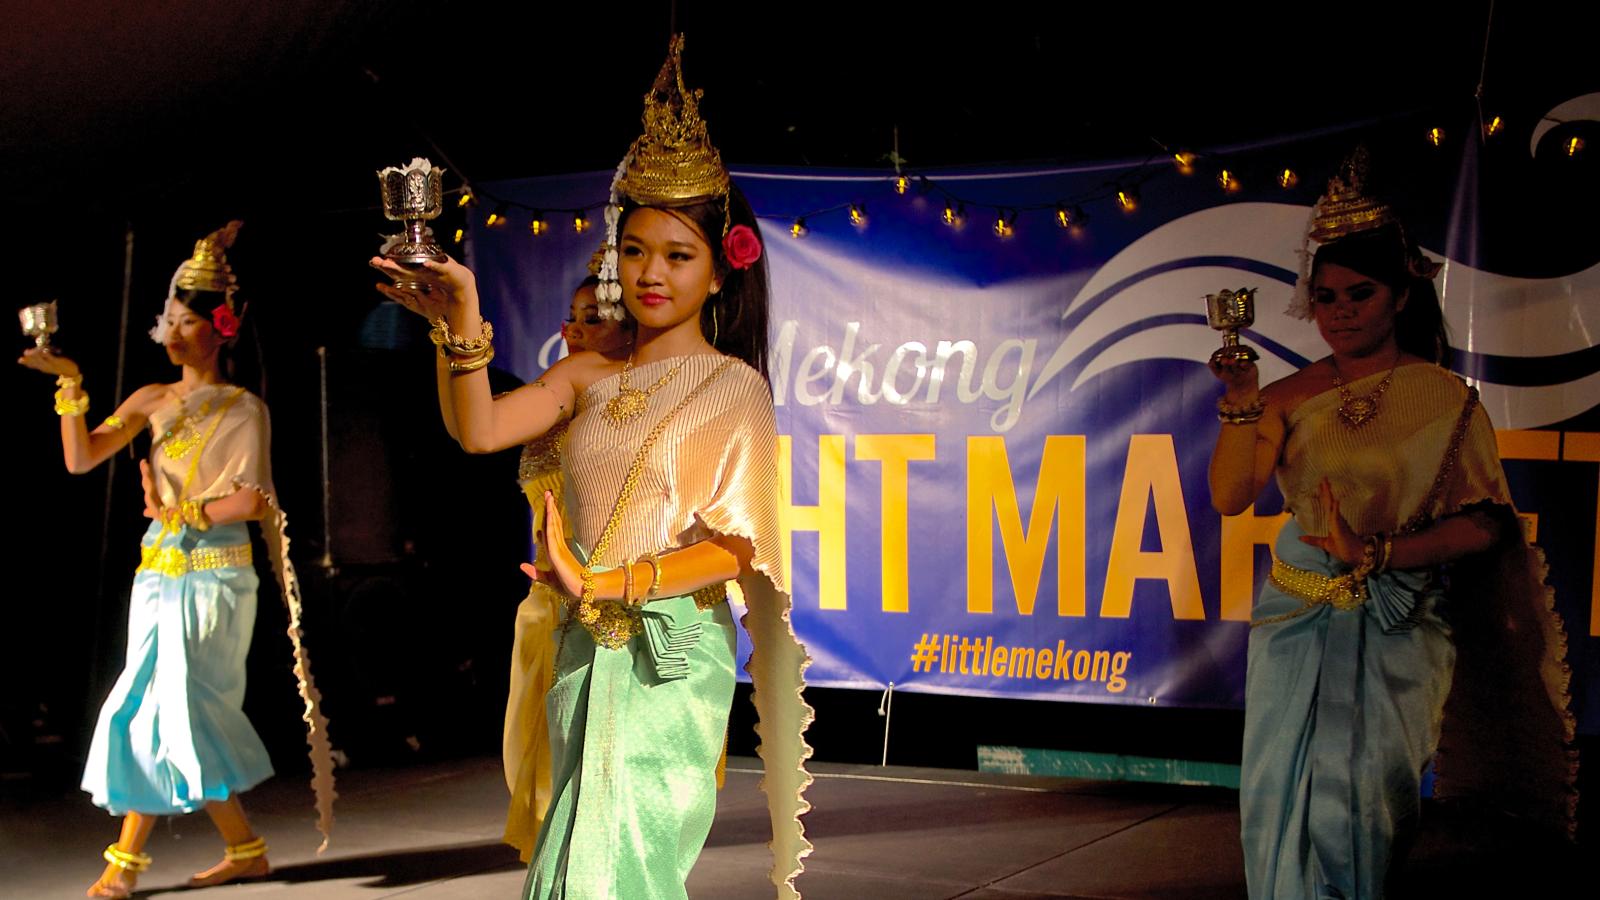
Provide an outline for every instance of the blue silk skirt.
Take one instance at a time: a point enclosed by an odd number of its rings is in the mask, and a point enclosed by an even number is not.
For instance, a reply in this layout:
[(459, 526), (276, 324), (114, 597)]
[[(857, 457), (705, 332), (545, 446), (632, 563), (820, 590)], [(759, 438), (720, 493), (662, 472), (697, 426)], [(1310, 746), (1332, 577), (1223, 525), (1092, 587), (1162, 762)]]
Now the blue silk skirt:
[(251, 788), (273, 774), (266, 748), (241, 709), (245, 693), (246, 661), (255, 622), (258, 578), (249, 561), (249, 533), (243, 523), (214, 526), (204, 533), (185, 528), (161, 540), (161, 523), (153, 522), (142, 543), (145, 559), (132, 584), (125, 666), (100, 710), (81, 786), (99, 806), (118, 816), (131, 812), (160, 815), (190, 812)]
[[(1241, 794), (1242, 838), (1250, 897), (1283, 900), (1381, 898), (1394, 854), (1395, 838), (1413, 828), (1419, 812), (1421, 774), (1437, 748), (1443, 705), (1451, 683), (1455, 654), (1448, 627), (1438, 613), (1443, 594), (1431, 572), (1395, 571), (1368, 579), (1369, 600), (1354, 609), (1339, 610), (1325, 603), (1281, 621), (1253, 626), (1249, 641)], [(1343, 571), (1328, 554), (1297, 539), (1303, 533), (1292, 519), (1282, 530), (1275, 546), (1278, 559), (1301, 570), (1334, 577)], [(1305, 604), (1268, 581), (1255, 604), (1253, 620), (1293, 614)]]

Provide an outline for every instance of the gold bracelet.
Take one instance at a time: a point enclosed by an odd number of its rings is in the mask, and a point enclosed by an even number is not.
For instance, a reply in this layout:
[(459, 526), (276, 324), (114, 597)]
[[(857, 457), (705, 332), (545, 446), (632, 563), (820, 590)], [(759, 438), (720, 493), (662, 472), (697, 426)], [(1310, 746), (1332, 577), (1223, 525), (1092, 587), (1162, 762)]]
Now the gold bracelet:
[(657, 596), (662, 583), (663, 575), (663, 570), (659, 555), (654, 553), (647, 553), (640, 557), (639, 561), (648, 563), (652, 570), (652, 579), (645, 596), (649, 599)]
[(453, 375), (466, 374), (487, 367), (496, 355), (491, 345), (485, 352), (464, 360), (452, 355), (449, 361), (449, 372)]
[(60, 416), (82, 416), (89, 410), (90, 400), (88, 393), (80, 391), (78, 398), (68, 398), (64, 396), (66, 388), (62, 388), (55, 392), (54, 399), (54, 410)]
[(636, 561), (631, 560), (624, 563), (623, 568), (623, 575), (622, 602), (626, 605), (633, 605), (634, 584), (633, 575), (633, 567)]
[(1220, 398), (1217, 402), (1218, 419), (1223, 423), (1236, 425), (1253, 423), (1259, 421), (1263, 417), (1266, 407), (1265, 401), (1258, 396), (1255, 401), (1238, 406), (1229, 405), (1224, 398)]
[(179, 507), (182, 520), (190, 526), (201, 532), (209, 530), (211, 523), (205, 512), (204, 503), (196, 500), (184, 500)]
[(480, 337), (473, 339), (465, 339), (452, 332), (446, 319), (442, 316), (433, 320), (433, 327), (429, 333), (430, 340), (443, 351), (448, 350), (457, 355), (473, 355), (485, 351), (492, 340), (494, 332), (492, 324), (486, 319), (480, 318)]
[(59, 375), (56, 380), (56, 386), (63, 388), (75, 388), (81, 386), (82, 380), (82, 374), (81, 373), (74, 375)]

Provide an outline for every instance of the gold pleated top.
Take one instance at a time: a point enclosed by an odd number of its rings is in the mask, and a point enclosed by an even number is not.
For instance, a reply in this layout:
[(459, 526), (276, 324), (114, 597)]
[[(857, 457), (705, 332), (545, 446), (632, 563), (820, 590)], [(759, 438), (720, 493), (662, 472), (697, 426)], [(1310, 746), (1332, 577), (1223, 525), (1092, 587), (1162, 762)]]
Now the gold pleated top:
[[(274, 496), (269, 457), (270, 428), (266, 405), (253, 394), (229, 383), (196, 387), (183, 403), (174, 397), (149, 415), (154, 439), (150, 458), (155, 486), (164, 506), (176, 507), (184, 499), (207, 501), (229, 496), (241, 486), (254, 487), (267, 497)], [(182, 491), (186, 479), (190, 481), (187, 492)], [(167, 453), (169, 447), (183, 452)]]
[[(652, 449), (602, 565), (610, 566), (639, 555), (681, 547), (720, 534), (748, 538), (756, 548), (752, 567), (766, 576), (778, 591), (788, 592), (779, 544), (776, 427), (770, 387), (757, 371), (737, 361), (674, 417)], [(681, 360), (683, 369), (650, 397), (645, 414), (617, 426), (601, 410), (619, 392), (620, 376), (611, 376), (588, 387), (578, 398), (564, 453), (564, 497), (573, 535), (584, 548), (593, 548), (602, 534), (637, 451), (656, 424), (727, 359), (723, 355), (706, 354), (660, 360), (633, 368), (629, 385), (645, 390)]]
[[(1357, 534), (1392, 532), (1412, 518), (1429, 495), (1446, 454), (1467, 396), (1467, 387), (1457, 376), (1438, 366), (1421, 362), (1395, 368), (1391, 385), (1378, 401), (1378, 414), (1352, 429), (1337, 413), (1343, 398), (1333, 389), (1305, 400), (1288, 416), (1288, 431), (1276, 475), (1287, 508), (1307, 535), (1328, 534), (1327, 512), (1319, 498), (1320, 481), (1328, 477), (1342, 515)], [(1492, 425), (1480, 405), (1474, 410), (1447, 485), (1427, 513), (1434, 520), (1482, 499), (1510, 504)], [(1363, 397), (1375, 389), (1387, 372), (1379, 372), (1346, 385), (1352, 397)]]

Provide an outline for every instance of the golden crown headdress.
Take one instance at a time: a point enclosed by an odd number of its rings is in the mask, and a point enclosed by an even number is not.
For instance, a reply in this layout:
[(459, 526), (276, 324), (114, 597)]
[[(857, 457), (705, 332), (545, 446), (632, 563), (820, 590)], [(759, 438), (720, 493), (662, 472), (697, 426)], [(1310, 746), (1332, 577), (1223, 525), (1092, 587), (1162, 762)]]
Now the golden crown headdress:
[(618, 193), (644, 206), (682, 206), (725, 195), (729, 189), (729, 177), (716, 148), (709, 141), (706, 121), (700, 116), (699, 103), (704, 91), (687, 89), (682, 72), (683, 35), (677, 35), (671, 41), (669, 53), (644, 101), (642, 117), (643, 133), (632, 143), (617, 188)]
[(1365, 147), (1359, 147), (1345, 160), (1339, 172), (1330, 178), (1326, 192), (1315, 204), (1309, 236), (1310, 240), (1323, 244), (1354, 234), (1383, 227), (1395, 223), (1396, 219), (1389, 205), (1367, 195), (1364, 190), (1369, 164), (1369, 157)]
[(645, 206), (678, 207), (729, 196), (730, 179), (716, 148), (709, 141), (706, 122), (698, 113), (702, 90), (689, 90), (684, 83), (682, 68), (683, 34), (673, 36), (667, 56), (649, 92), (644, 95), (643, 132), (632, 144), (615, 172), (606, 213), (606, 239), (601, 253), (596, 292), (600, 315), (621, 321), (624, 315), (617, 269), (617, 251), (621, 198), (626, 198)]
[(178, 267), (173, 278), (173, 288), (183, 290), (201, 290), (231, 293), (236, 286), (236, 282), (226, 258), (226, 251), (232, 246), (243, 223), (239, 220), (234, 220), (196, 242), (192, 256)]
[[(219, 292), (224, 295), (224, 303), (230, 312), (234, 311), (234, 294), (237, 289), (237, 280), (226, 258), (226, 251), (232, 247), (243, 224), (242, 220), (232, 220), (224, 226), (197, 241), (191, 257), (179, 264), (170, 281), (167, 301), (169, 305), (180, 290), (198, 290)], [(167, 331), (167, 309), (165, 305), (162, 314), (157, 317), (157, 324), (149, 334), (158, 343), (164, 343)]]

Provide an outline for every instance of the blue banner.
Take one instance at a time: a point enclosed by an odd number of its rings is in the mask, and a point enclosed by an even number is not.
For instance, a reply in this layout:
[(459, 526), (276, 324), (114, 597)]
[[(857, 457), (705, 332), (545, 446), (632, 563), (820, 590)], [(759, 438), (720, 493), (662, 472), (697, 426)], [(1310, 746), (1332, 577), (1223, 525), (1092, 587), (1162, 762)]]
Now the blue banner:
[[(774, 290), (771, 378), (780, 427), (796, 627), (814, 658), (810, 684), (1078, 701), (1221, 707), (1241, 706), (1250, 602), (1270, 563), (1269, 545), (1282, 521), (1281, 500), (1271, 488), (1250, 513), (1224, 519), (1210, 508), (1206, 478), (1219, 388), (1203, 364), (1220, 340), (1206, 325), (1203, 296), (1225, 288), (1258, 287), (1258, 320), (1243, 338), (1261, 351), (1264, 382), (1326, 354), (1314, 325), (1282, 314), (1296, 280), (1310, 205), (1352, 141), (1336, 135), (1229, 152), (1233, 191), (1212, 170), (1185, 176), (1176, 165), (1137, 164), (923, 173), (898, 187), (894, 174), (736, 169), (735, 177), (762, 219)], [(1519, 253), (1516, 272), (1452, 245), (1464, 200), (1448, 198), (1468, 160), (1452, 160), (1431, 175), (1447, 200), (1411, 226), (1431, 255), (1449, 260), (1439, 282), (1460, 370), (1473, 378), (1498, 429), (1518, 500), (1550, 556), (1561, 609), (1567, 620), (1584, 731), (1595, 731), (1597, 469), (1600, 389), (1600, 267), (1595, 259)], [(472, 231), (470, 259), (500, 336), (498, 362), (530, 379), (558, 358), (557, 327), (599, 237), (598, 214), (587, 233), (554, 216), (547, 234), (531, 236), (524, 222)], [(481, 185), (482, 190), (530, 209), (579, 208), (604, 199), (608, 172)], [(1303, 183), (1281, 186), (1290, 165)]]

